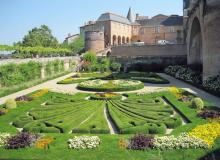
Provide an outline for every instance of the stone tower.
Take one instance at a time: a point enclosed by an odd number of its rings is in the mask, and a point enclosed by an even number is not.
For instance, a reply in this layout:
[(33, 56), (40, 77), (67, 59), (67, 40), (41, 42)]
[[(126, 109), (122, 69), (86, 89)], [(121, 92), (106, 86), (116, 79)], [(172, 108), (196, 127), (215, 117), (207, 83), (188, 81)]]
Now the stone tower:
[(131, 8), (130, 6), (127, 16), (127, 18), (131, 23), (134, 22), (134, 19)]

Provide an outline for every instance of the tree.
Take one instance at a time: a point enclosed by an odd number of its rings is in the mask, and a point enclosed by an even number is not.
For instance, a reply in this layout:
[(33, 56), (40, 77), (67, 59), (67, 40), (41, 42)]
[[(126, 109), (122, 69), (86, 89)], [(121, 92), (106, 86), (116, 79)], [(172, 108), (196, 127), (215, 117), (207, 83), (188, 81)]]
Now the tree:
[(78, 53), (83, 50), (84, 46), (84, 40), (82, 36), (80, 36), (74, 40), (70, 43), (69, 42), (69, 45), (67, 41), (64, 41), (64, 43), (62, 45), (63, 48), (68, 48), (75, 53)]
[(38, 28), (36, 27), (29, 31), (27, 35), (25, 36), (20, 44), (21, 45), (27, 47), (37, 47), (35, 46), (42, 47), (51, 47), (55, 48), (58, 47), (58, 42), (56, 38), (52, 35), (52, 31), (51, 30), (48, 26), (44, 25), (42, 25)]

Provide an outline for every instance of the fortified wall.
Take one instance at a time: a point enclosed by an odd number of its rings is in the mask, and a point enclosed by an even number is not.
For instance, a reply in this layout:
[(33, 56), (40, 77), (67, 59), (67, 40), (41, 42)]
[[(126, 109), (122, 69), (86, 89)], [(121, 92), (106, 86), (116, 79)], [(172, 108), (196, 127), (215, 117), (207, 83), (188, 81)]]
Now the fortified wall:
[(186, 45), (180, 44), (176, 44), (174, 45), (153, 45), (133, 46), (135, 45), (116, 46), (112, 47), (112, 51), (110, 57), (112, 59), (116, 61), (121, 63), (124, 71), (132, 70), (147, 71), (160, 71), (164, 69), (166, 67), (170, 65), (185, 65), (187, 62), (187, 54)]

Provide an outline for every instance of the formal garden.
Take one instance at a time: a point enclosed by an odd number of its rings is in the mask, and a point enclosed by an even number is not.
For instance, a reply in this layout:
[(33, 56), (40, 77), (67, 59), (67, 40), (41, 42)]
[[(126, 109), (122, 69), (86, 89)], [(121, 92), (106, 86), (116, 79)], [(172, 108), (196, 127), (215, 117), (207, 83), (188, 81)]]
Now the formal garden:
[(27, 159), (68, 159), (72, 158), (79, 159), (152, 159), (183, 160), (187, 157), (192, 160), (203, 159), (220, 146), (220, 124), (219, 120), (220, 114), (219, 109), (210, 102), (202, 99), (187, 91), (176, 87), (167, 87), (162, 91), (147, 93), (138, 91), (144, 88), (144, 83), (159, 84), (167, 84), (170, 82), (155, 73), (132, 72), (128, 73), (114, 72), (109, 71), (101, 72), (96, 71), (94, 72), (84, 72), (78, 73), (59, 82), (58, 85), (64, 85), (75, 84), (79, 92), (73, 95), (61, 93), (53, 92), (45, 88), (29, 94), (18, 97), (15, 99), (8, 99), (0, 108), (0, 159), (6, 159), (24, 157)]

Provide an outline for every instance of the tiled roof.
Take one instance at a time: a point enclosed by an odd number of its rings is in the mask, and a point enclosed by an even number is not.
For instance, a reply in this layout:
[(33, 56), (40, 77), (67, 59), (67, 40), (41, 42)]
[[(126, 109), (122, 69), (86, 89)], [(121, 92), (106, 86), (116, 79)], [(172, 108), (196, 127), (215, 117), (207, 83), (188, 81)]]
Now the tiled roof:
[(112, 13), (105, 13), (103, 14), (99, 17), (97, 21), (114, 21), (126, 24), (130, 24), (130, 21), (125, 17)]
[(162, 25), (167, 26), (176, 26), (183, 25), (183, 17), (181, 16), (176, 15), (172, 15), (170, 16), (166, 19), (166, 20), (161, 23)]

